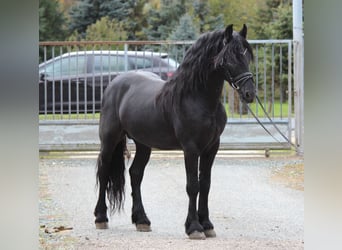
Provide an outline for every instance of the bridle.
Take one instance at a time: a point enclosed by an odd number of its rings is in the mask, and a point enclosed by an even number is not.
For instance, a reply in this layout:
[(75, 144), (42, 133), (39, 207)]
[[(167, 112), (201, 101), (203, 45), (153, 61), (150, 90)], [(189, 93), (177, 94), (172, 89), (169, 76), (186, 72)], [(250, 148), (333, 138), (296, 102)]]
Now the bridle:
[(240, 74), (235, 77), (232, 77), (228, 69), (225, 72), (225, 77), (226, 79), (232, 87), (232, 88), (236, 90), (240, 90), (241, 88), (248, 80), (253, 78), (253, 74), (250, 72), (245, 72)]
[[(227, 68), (224, 72), (225, 81), (226, 79), (232, 87), (232, 88), (236, 90), (240, 90), (243, 85), (250, 79), (253, 79), (253, 74), (250, 72), (245, 72), (238, 75), (234, 77), (233, 78), (230, 72)], [(245, 56), (247, 52), (247, 48), (241, 53), (244, 57)], [(225, 46), (225, 43), (224, 44)]]

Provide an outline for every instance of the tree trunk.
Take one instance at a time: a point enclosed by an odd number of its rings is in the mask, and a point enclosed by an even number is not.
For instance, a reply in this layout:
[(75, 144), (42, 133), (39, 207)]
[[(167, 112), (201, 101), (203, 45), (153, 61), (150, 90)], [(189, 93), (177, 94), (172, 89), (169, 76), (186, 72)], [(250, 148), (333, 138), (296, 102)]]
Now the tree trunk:
[[(238, 92), (236, 91), (229, 85), (228, 96), (229, 110), (231, 114), (236, 114), (234, 113), (240, 114), (240, 98)], [(245, 103), (241, 103), (241, 114), (247, 114), (248, 112), (247, 104)]]

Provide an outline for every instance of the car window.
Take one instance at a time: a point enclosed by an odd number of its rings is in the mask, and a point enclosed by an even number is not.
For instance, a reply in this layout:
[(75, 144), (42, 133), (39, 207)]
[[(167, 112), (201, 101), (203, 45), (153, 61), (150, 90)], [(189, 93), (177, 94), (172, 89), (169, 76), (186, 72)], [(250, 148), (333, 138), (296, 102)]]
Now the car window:
[(133, 62), (135, 66), (134, 68), (137, 69), (151, 68), (153, 64), (152, 59), (153, 58), (139, 57), (132, 57), (131, 59)]
[[(94, 58), (94, 72), (97, 73), (106, 72), (110, 72), (125, 71), (125, 58), (124, 56), (116, 55), (95, 55)], [(131, 66), (127, 65), (127, 69), (129, 70)]]
[(75, 75), (84, 74), (86, 71), (86, 58), (83, 54), (78, 56), (74, 56), (62, 58), (60, 58), (50, 63), (45, 66), (43, 66), (43, 71), (49, 76), (53, 76), (58, 77), (62, 76)]

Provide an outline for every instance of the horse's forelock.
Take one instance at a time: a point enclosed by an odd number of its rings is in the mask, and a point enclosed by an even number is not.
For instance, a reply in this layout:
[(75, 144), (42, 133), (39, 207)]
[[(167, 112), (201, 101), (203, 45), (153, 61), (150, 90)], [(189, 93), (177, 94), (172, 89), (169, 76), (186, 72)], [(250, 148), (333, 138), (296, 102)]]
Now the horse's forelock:
[(254, 56), (252, 47), (251, 46), (245, 38), (243, 41), (244, 48), (245, 47), (249, 53), (251, 57), (251, 60), (254, 60)]
[(215, 68), (216, 68), (225, 64), (230, 63), (234, 63), (232, 64), (239, 63), (241, 60), (241, 52), (243, 52), (246, 48), (249, 55), (250, 53), (251, 60), (253, 60), (253, 52), (252, 48), (246, 39), (240, 36), (239, 33), (235, 32), (234, 35), (234, 39), (232, 39), (229, 43), (225, 45), (215, 58), (214, 62)]

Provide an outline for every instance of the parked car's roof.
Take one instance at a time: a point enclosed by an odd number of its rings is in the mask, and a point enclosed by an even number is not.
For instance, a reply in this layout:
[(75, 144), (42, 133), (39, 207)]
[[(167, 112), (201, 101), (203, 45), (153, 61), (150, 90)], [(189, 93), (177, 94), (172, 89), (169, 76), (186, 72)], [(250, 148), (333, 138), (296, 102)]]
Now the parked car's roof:
[(169, 64), (176, 68), (179, 66), (178, 62), (173, 59), (169, 57), (168, 53), (164, 52), (142, 51), (134, 51), (112, 50), (91, 50), (83, 51), (79, 50), (81, 51), (76, 51), (68, 52), (58, 56), (52, 58), (46, 61), (39, 64), (39, 68), (44, 67), (45, 67), (45, 65), (62, 58), (65, 58), (76, 55), (105, 55), (103, 56), (110, 55), (120, 55), (124, 56), (126, 52), (128, 56), (132, 57), (137, 56), (141, 57), (160, 58), (167, 61)]
[(90, 50), (86, 51), (78, 51), (68, 52), (61, 55), (53, 58), (47, 61), (40, 64), (40, 65), (44, 65), (44, 64), (57, 59), (60, 58), (76, 55), (99, 55), (103, 54), (104, 55), (108, 54), (113, 55), (123, 55), (127, 54), (129, 56), (140, 56), (155, 57), (166, 58), (168, 57), (168, 53), (163, 52), (143, 51), (131, 51), (113, 50)]

